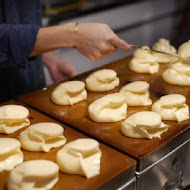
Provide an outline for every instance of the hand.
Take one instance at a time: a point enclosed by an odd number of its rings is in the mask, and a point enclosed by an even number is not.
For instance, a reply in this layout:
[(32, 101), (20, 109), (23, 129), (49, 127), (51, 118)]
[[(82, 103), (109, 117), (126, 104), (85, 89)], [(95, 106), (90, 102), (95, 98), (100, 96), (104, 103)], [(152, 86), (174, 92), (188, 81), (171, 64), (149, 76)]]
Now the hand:
[(118, 37), (108, 26), (109, 25), (98, 23), (80, 23), (78, 29), (77, 33), (74, 34), (74, 41), (76, 45), (76, 49), (82, 54), (92, 60), (99, 60), (113, 52), (117, 51), (118, 48), (128, 51), (132, 50), (131, 46), (123, 40)]
[(68, 77), (74, 76), (76, 73), (76, 72), (75, 68), (59, 58), (59, 57), (52, 52), (47, 52), (49, 53), (44, 53), (42, 57), (43, 61), (43, 62), (47, 67), (54, 82), (58, 82)]

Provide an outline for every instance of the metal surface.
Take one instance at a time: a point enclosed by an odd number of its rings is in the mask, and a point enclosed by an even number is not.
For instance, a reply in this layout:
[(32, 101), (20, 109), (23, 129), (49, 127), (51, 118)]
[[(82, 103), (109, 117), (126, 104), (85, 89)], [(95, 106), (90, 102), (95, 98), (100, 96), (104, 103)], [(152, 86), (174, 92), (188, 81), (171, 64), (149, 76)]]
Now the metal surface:
[(186, 142), (182, 143), (179, 147), (172, 151), (167, 155), (162, 158), (159, 162), (153, 164), (152, 166), (141, 172), (137, 172), (138, 183), (137, 184), (137, 189), (142, 190), (148, 190), (153, 188), (155, 190), (182, 190), (189, 185), (190, 185), (190, 172), (189, 168), (190, 164), (190, 140), (189, 138)]
[[(181, 146), (184, 142), (188, 141), (188, 140), (190, 136), (190, 128), (188, 128), (188, 129), (177, 136), (170, 141), (164, 146), (157, 150), (152, 154), (149, 155), (149, 156), (142, 159), (141, 160), (140, 162), (138, 171), (143, 171), (145, 169), (147, 170), (152, 167), (152, 164), (154, 164), (160, 161), (163, 157), (167, 155), (172, 151), (176, 149)], [(190, 162), (189, 160), (189, 164), (190, 166)]]
[[(79, 190), (77, 189), (90, 190), (97, 189), (111, 180), (115, 180), (113, 179), (124, 172), (125, 176), (121, 175), (120, 179), (121, 183), (117, 187), (121, 186), (129, 181), (134, 178), (135, 174), (136, 162), (132, 159), (106, 146), (99, 142), (100, 146), (100, 150), (102, 151), (101, 163), (100, 168), (100, 174), (92, 178), (88, 179), (82, 176), (76, 175), (72, 175), (66, 174), (62, 172), (59, 172), (59, 180), (52, 190), (60, 190), (64, 189), (69, 190)], [(75, 140), (79, 138), (86, 138), (88, 137), (60, 123), (32, 109), (28, 108), (29, 110), (29, 119), (32, 124), (43, 122), (54, 122), (62, 125), (64, 129), (64, 135), (67, 139), (67, 143), (71, 141)], [(24, 161), (38, 159), (45, 159), (50, 160), (56, 162), (56, 155), (57, 151), (61, 149), (64, 146), (60, 146), (62, 147), (55, 148), (46, 153), (44, 152), (36, 152), (26, 151), (22, 149), (24, 156)], [(9, 172), (5, 171), (0, 172), (0, 189), (6, 190), (6, 183), (8, 178)], [(27, 128), (25, 126), (24, 128), (12, 134), (7, 135), (3, 134), (0, 134), (0, 138), (5, 137), (15, 138), (18, 139), (19, 133)], [(4, 104), (19, 104), (19, 102), (11, 101)]]
[(116, 190), (136, 190), (136, 177), (131, 178), (131, 173), (134, 173), (134, 167), (131, 167), (131, 168), (125, 171), (117, 176), (113, 179), (108, 182), (100, 187), (100, 188), (97, 189), (99, 190), (109, 190), (107, 189)]

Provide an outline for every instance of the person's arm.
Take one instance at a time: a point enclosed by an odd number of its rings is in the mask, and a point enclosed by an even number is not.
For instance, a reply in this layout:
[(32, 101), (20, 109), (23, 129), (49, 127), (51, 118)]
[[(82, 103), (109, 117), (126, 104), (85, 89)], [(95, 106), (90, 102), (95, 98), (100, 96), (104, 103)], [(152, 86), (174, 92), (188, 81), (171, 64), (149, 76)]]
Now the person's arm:
[(89, 58), (93, 60), (98, 60), (115, 51), (119, 48), (128, 51), (132, 49), (131, 46), (117, 36), (106, 24), (94, 23), (80, 23), (77, 32), (75, 32), (75, 23), (70, 23), (62, 25), (40, 28), (36, 25), (16, 25), (0, 24), (0, 67), (2, 67), (3, 63), (15, 64), (20, 67), (25, 67), (27, 64), (28, 58), (42, 54), (53, 50), (67, 47), (71, 47), (75, 44), (76, 48), (80, 53)]
[(75, 22), (67, 24), (56, 26), (40, 28), (38, 33), (36, 42), (33, 50), (29, 56), (35, 56), (53, 50), (67, 47), (71, 47), (75, 44), (76, 48), (80, 53), (89, 58), (93, 60), (97, 60), (102, 58), (107, 55), (115, 51), (119, 48), (127, 51), (131, 51), (131, 46), (123, 40), (118, 37), (106, 24), (96, 23), (80, 23), (78, 27), (78, 31), (75, 33)]

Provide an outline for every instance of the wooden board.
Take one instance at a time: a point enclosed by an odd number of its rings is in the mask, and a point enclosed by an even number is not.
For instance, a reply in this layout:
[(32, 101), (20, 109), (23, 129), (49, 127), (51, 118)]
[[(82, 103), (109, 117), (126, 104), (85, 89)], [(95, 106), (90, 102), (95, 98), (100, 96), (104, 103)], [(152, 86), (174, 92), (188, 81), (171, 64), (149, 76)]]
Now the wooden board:
[[(65, 174), (59, 171), (59, 182), (54, 186), (53, 190), (62, 190), (64, 189), (69, 190), (84, 189), (82, 190), (96, 189), (121, 173), (133, 167), (135, 172), (135, 164), (136, 162), (132, 159), (100, 143), (100, 148), (102, 152), (101, 163), (100, 175), (98, 175), (90, 179), (85, 179), (87, 178), (77, 175), (73, 175)], [(52, 149), (47, 153), (41, 152), (33, 152), (22, 150), (24, 154), (24, 161), (38, 159), (45, 159), (55, 161), (56, 159), (56, 152), (64, 146), (58, 148)], [(29, 108), (28, 108), (30, 113), (29, 118), (31, 124), (42, 122), (52, 122), (59, 123), (54, 120)], [(64, 128), (64, 135), (68, 142), (72, 141), (79, 138), (86, 138), (88, 137), (64, 125), (62, 125)], [(0, 173), (0, 189), (6, 189), (6, 184), (9, 172), (4, 171)], [(3, 134), (0, 134), (0, 138), (5, 137), (15, 138), (18, 139), (19, 133), (25, 129), (26, 127), (12, 134), (7, 135)], [(17, 102), (11, 101), (4, 104), (18, 104)]]
[[(122, 135), (120, 128), (120, 125), (122, 121), (113, 123), (98, 123), (91, 120), (88, 115), (88, 107), (90, 103), (106, 94), (119, 91), (121, 87), (125, 85), (130, 82), (135, 81), (141, 80), (146, 81), (150, 84), (150, 97), (152, 100), (154, 102), (162, 96), (167, 94), (178, 93), (187, 97), (187, 103), (190, 107), (190, 99), (189, 97), (190, 87), (186, 87), (173, 85), (168, 84), (162, 80), (161, 75), (163, 71), (167, 68), (169, 64), (160, 63), (160, 69), (158, 73), (154, 74), (138, 74), (129, 70), (128, 65), (129, 62), (132, 57), (131, 56), (123, 59), (106, 65), (97, 69), (108, 68), (113, 69), (117, 72), (120, 79), (120, 85), (116, 88), (108, 92), (103, 93), (97, 92), (92, 92), (88, 91), (88, 97), (86, 101), (83, 101), (72, 106), (64, 106), (56, 105), (50, 101), (50, 96), (53, 90), (58, 84), (51, 85), (45, 90), (41, 89), (25, 95), (18, 99), (38, 109), (59, 119), (59, 120), (69, 124), (76, 128), (89, 134), (133, 156), (138, 159), (141, 159), (146, 157), (163, 146), (172, 139), (177, 136), (183, 131), (190, 127), (190, 119), (180, 123), (173, 121), (163, 121), (170, 127), (168, 131), (162, 134), (161, 139), (157, 138), (154, 138), (150, 140), (146, 139), (138, 139), (128, 138)], [(128, 107), (127, 112), (127, 117), (137, 112), (142, 111), (151, 110), (151, 106), (144, 107)], [(85, 81), (86, 77), (95, 70), (77, 76), (70, 79)]]

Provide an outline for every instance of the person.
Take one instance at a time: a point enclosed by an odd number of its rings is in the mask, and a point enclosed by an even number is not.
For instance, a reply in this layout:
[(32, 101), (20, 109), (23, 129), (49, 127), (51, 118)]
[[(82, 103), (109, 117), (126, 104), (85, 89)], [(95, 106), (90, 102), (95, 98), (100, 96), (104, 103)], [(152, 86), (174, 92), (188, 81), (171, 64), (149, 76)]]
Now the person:
[[(27, 1), (24, 12), (19, 11), (20, 6), (17, 6), (16, 13), (14, 13), (14, 7), (19, 4), (25, 2), (17, 2), (18, 4), (14, 4), (15, 1), (13, 0), (9, 7), (10, 14), (5, 14), (9, 11), (5, 11), (4, 7), (8, 7), (7, 3), (11, 1), (11, 0), (6, 1), (0, 0), (0, 15), (5, 15), (0, 17), (0, 22), (5, 23), (4, 20), (8, 24), (0, 24), (0, 83), (1, 90), (0, 97), (0, 101), (3, 101), (17, 97), (23, 94), (45, 86), (44, 81), (43, 66), (41, 63), (41, 59), (38, 55), (61, 48), (77, 46), (75, 47), (80, 53), (93, 60), (101, 59), (119, 48), (129, 51), (131, 48), (127, 43), (119, 38), (106, 24), (96, 23), (80, 23), (77, 27), (77, 33), (76, 30), (76, 23), (70, 23), (58, 26), (40, 27), (40, 24), (36, 25), (36, 21), (34, 18), (38, 17), (40, 13), (39, 9), (35, 9), (38, 14), (34, 15), (32, 5), (40, 1)], [(20, 20), (16, 17), (22, 18), (21, 21), (22, 25), (20, 25)], [(30, 23), (26, 22), (26, 21), (29, 16)], [(10, 18), (12, 19), (10, 25)], [(55, 64), (52, 62), (51, 66)], [(22, 15), (18, 15), (18, 11), (19, 13)]]

